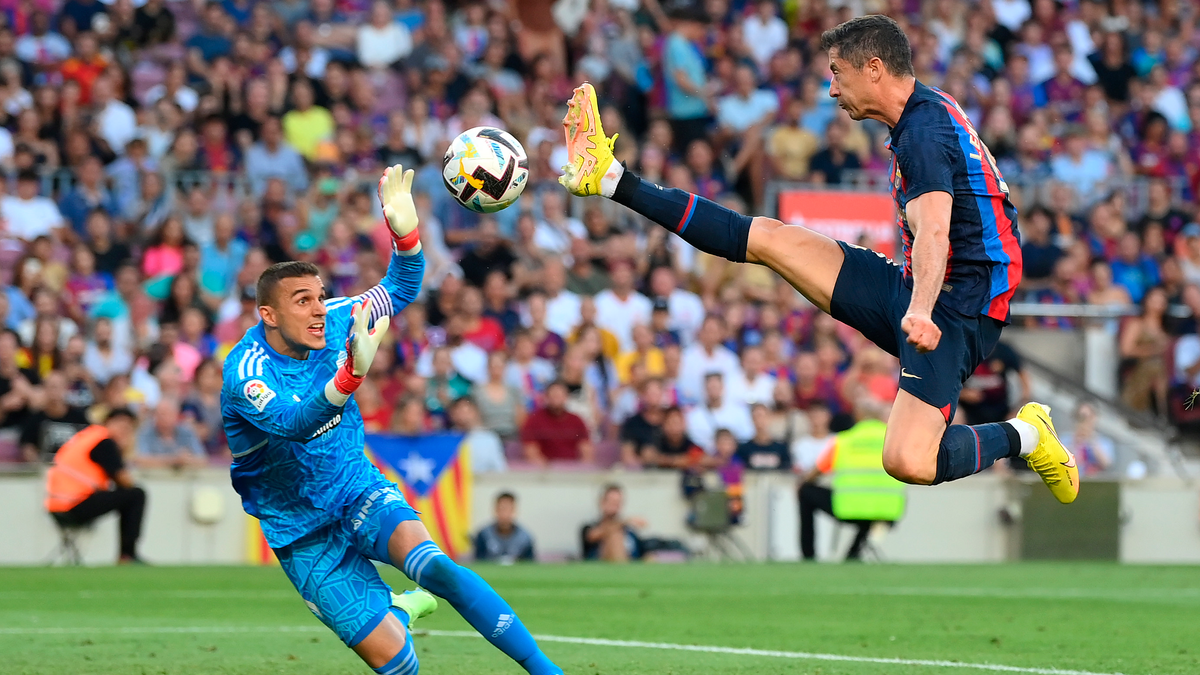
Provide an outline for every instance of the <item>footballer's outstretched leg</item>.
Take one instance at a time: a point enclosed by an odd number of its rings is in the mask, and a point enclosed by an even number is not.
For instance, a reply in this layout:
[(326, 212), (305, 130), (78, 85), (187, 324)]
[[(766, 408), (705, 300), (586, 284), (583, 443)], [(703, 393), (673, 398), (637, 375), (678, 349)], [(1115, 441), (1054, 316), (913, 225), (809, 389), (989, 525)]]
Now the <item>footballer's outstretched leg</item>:
[(822, 36), (834, 77), (829, 92), (854, 119), (875, 118), (892, 128), (896, 197), (905, 239), (904, 268), (869, 251), (775, 219), (742, 215), (694, 194), (645, 182), (614, 159), (615, 138), (603, 134), (594, 88), (586, 82), (575, 90), (563, 122), (569, 158), (559, 182), (574, 196), (605, 196), (664, 226), (698, 249), (737, 262), (756, 262), (770, 267), (818, 307), (857, 330), (901, 361), (899, 391), (889, 419), (883, 465), (893, 477), (914, 484), (937, 484), (980, 472), (1004, 457), (1026, 457), (1061, 503), (1073, 501), (1079, 489), (1073, 459), (1054, 435), (1045, 406), (1039, 406), (1003, 423), (972, 426), (950, 425), (963, 382), (992, 351), (1009, 316), (1008, 304), (1021, 277), (1022, 263), (1014, 209), (1008, 199), (1007, 188), (986, 149), (953, 99), (915, 80), (906, 34), (892, 19), (870, 15), (846, 22)]
[(563, 671), (543, 653), (530, 633), (509, 605), (476, 573), (455, 563), (433, 543), (424, 525), (418, 519), (398, 523), (387, 542), (386, 560), (423, 588), (444, 599), (486, 639), (532, 675), (562, 675)]

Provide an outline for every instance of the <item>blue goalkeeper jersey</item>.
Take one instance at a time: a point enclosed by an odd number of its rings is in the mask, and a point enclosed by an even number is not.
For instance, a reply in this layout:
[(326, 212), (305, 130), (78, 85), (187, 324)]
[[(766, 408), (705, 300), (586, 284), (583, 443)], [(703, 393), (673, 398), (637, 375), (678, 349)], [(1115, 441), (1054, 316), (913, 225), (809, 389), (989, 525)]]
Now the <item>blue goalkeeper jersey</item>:
[(365, 457), (363, 420), (353, 396), (342, 406), (332, 404), (325, 396), (324, 387), (345, 360), (353, 304), (369, 296), (372, 301), (372, 319), (397, 313), (417, 297), (425, 267), (422, 253), (406, 257), (394, 253), (384, 280), (361, 296), (327, 301), (326, 334), (327, 346), (300, 360), (279, 354), (267, 342), (261, 322), (246, 333), (224, 360), (221, 405), (226, 434), (233, 459), (231, 474), (233, 487), (240, 494), (245, 511), (260, 520), (266, 539), (273, 548), (279, 548), (328, 523), (340, 519), (362, 491), (386, 479)]

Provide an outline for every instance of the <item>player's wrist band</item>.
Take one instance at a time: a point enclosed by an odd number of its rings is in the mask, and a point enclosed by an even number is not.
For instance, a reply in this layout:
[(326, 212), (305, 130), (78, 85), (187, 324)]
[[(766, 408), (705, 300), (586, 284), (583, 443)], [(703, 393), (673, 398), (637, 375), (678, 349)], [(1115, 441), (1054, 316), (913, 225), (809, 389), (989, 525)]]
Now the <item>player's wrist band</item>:
[(409, 251), (420, 244), (419, 231), (415, 228), (404, 236), (400, 236), (393, 232), (393, 237), (397, 250), (403, 252)]
[(356, 376), (348, 369), (349, 362), (348, 365), (338, 369), (333, 379), (334, 388), (339, 392), (347, 396), (355, 392), (363, 381), (365, 377)]

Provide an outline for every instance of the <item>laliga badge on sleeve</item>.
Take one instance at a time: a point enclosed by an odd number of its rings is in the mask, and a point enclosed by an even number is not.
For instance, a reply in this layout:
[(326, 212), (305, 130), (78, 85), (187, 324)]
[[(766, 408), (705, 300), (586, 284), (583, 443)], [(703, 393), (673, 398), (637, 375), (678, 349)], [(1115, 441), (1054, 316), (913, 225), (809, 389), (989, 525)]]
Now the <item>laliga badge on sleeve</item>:
[(261, 413), (266, 406), (277, 394), (260, 380), (255, 379), (247, 382), (244, 386), (244, 397)]

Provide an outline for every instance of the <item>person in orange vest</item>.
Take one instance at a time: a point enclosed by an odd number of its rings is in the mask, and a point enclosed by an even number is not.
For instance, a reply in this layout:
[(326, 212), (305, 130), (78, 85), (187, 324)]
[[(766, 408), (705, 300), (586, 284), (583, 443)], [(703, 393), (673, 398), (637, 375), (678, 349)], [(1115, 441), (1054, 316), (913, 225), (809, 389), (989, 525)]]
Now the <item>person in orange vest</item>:
[(78, 432), (61, 446), (47, 475), (47, 495), (45, 505), (50, 514), (63, 526), (78, 526), (85, 525), (114, 510), (120, 514), (120, 564), (141, 563), (136, 548), (142, 525), (146, 496), (142, 488), (135, 486), (123, 459), (123, 451), (132, 450), (136, 433), (137, 421), (135, 414), (127, 408), (117, 408), (110, 412), (103, 425), (91, 425)]

